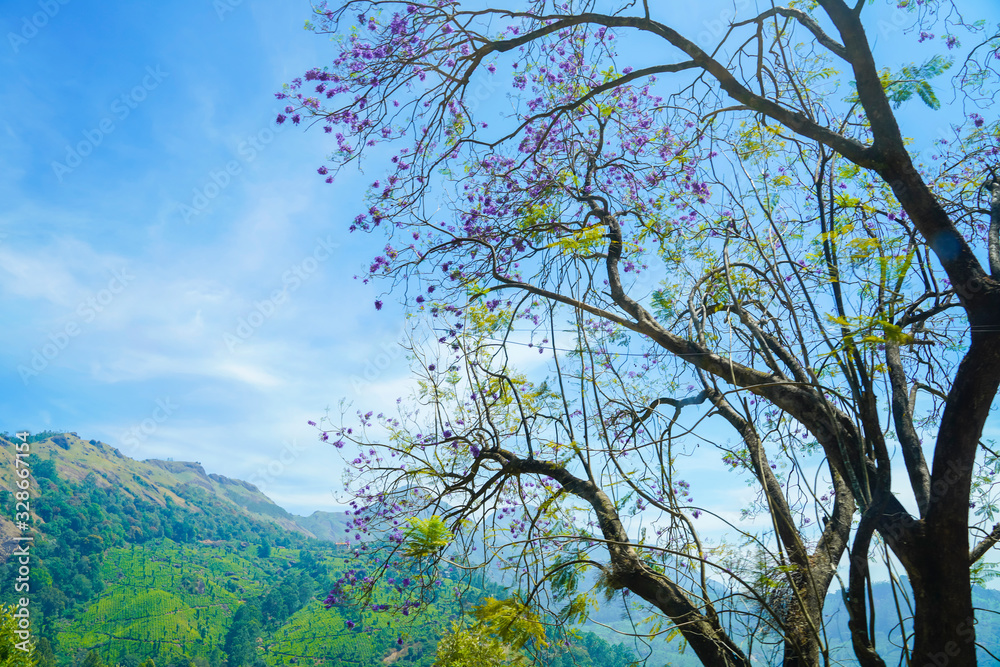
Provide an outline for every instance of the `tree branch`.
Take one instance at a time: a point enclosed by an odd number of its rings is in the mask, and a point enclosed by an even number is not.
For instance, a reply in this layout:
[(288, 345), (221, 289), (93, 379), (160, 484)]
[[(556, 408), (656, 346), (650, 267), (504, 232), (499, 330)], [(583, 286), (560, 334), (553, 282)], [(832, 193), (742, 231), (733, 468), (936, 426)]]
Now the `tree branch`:
[(1000, 542), (1000, 522), (993, 527), (989, 535), (979, 543), (971, 550), (969, 564), (974, 564), (979, 560), (998, 542)]
[(850, 155), (831, 145), (837, 151), (860, 166), (874, 169), (892, 189), (899, 202), (910, 216), (919, 231), (938, 257), (953, 284), (968, 285), (985, 277), (985, 273), (967, 241), (957, 230), (939, 201), (930, 190), (915, 167), (902, 137), (896, 117), (885, 91), (865, 32), (859, 17), (841, 0), (818, 0), (840, 33), (844, 46), (850, 54), (859, 98), (871, 127), (873, 141), (866, 165), (858, 162)]
[[(865, 595), (865, 587), (869, 580), (868, 554), (870, 542), (877, 520), (875, 511), (869, 511), (863, 515), (859, 524), (850, 555), (849, 588), (846, 604), (849, 614), (849, 627), (854, 651), (861, 667), (887, 667), (874, 646), (874, 637), (869, 633)], [(872, 510), (882, 511), (873, 506)]]
[(824, 32), (817, 22), (804, 12), (797, 9), (785, 7), (773, 7), (753, 19), (733, 24), (733, 27), (738, 27), (752, 23), (758, 23), (772, 16), (779, 15), (796, 20), (813, 34), (820, 44), (845, 61), (850, 62), (847, 51), (844, 47)]
[(486, 452), (482, 455), (502, 463), (507, 475), (527, 474), (545, 475), (555, 480), (568, 492), (587, 502), (594, 510), (607, 544), (612, 569), (607, 575), (613, 587), (630, 589), (669, 616), (699, 657), (704, 663), (724, 667), (750, 667), (750, 662), (739, 647), (711, 615), (702, 614), (690, 601), (682, 588), (669, 578), (650, 569), (643, 564), (632, 545), (611, 499), (594, 483), (577, 477), (558, 464), (546, 461), (521, 459), (506, 450)]
[(988, 252), (990, 271), (993, 278), (1000, 280), (1000, 179), (994, 176), (986, 187), (990, 193), (990, 225), (988, 237)]
[(633, 412), (633, 426), (646, 421), (653, 413), (658, 406), (662, 404), (669, 405), (677, 409), (702, 403), (708, 398), (707, 392), (703, 391), (696, 395), (682, 399), (676, 399), (668, 397), (660, 397), (651, 402), (645, 409), (641, 416)]
[(793, 111), (765, 97), (753, 93), (736, 79), (728, 67), (716, 60), (695, 44), (672, 28), (656, 21), (637, 17), (615, 16), (593, 13), (584, 13), (574, 16), (532, 17), (537, 20), (551, 19), (551, 23), (512, 39), (492, 42), (483, 47), (484, 57), (490, 52), (505, 52), (544, 36), (578, 25), (591, 24), (612, 28), (632, 28), (657, 35), (686, 54), (694, 64), (712, 76), (729, 96), (751, 109), (772, 118), (802, 136), (813, 139), (828, 146), (860, 166), (874, 167), (873, 156), (868, 147), (813, 121), (800, 112)]
[(885, 345), (888, 373), (891, 386), (891, 403), (895, 429), (900, 443), (905, 464), (921, 517), (926, 515), (930, 494), (930, 476), (921, 446), (920, 439), (914, 427), (903, 367), (897, 342), (887, 341)]

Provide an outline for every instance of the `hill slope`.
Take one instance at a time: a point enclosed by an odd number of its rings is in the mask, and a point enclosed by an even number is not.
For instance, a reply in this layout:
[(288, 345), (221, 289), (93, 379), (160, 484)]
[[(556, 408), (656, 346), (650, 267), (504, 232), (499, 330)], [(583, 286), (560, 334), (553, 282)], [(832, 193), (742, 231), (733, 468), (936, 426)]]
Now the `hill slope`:
[[(249, 483), (206, 472), (200, 463), (154, 460), (137, 461), (122, 454), (118, 449), (96, 440), (86, 441), (72, 433), (60, 434), (42, 434), (31, 442), (32, 465), (52, 460), (59, 478), (72, 482), (80, 482), (92, 475), (92, 482), (100, 488), (116, 488), (134, 501), (142, 500), (164, 507), (168, 501), (196, 512), (201, 509), (184, 498), (182, 490), (197, 488), (216, 498), (233, 511), (250, 519), (267, 522), (307, 537), (332, 538), (344, 525), (337, 514), (316, 512), (312, 517), (301, 517), (290, 514)], [(10, 440), (0, 437), (0, 481), (4, 488), (13, 488), (14, 474), (14, 445)], [(318, 534), (309, 529), (309, 524), (317, 529)]]
[[(427, 667), (433, 663), (438, 638), (470, 607), (488, 594), (503, 597), (505, 591), (491, 583), (488, 591), (463, 581), (459, 570), (446, 571), (418, 615), (393, 616), (344, 603), (326, 610), (321, 601), (346, 569), (366, 571), (373, 566), (331, 541), (344, 527), (336, 514), (318, 512), (309, 517), (296, 517), (281, 509), (250, 484), (207, 473), (198, 463), (132, 460), (106, 444), (83, 440), (74, 434), (47, 434), (34, 438), (31, 445), (30, 531), (35, 537), (31, 575), (32, 632), (53, 649), (38, 667), (99, 667), (98, 661), (132, 667), (151, 657), (158, 667), (276, 667), (303, 663), (373, 667), (386, 664)], [(592, 634), (578, 646), (551, 652), (551, 667), (625, 667), (631, 654), (612, 647)], [(0, 521), (6, 537), (0, 561), (0, 578), (8, 582), (16, 576), (17, 561), (6, 557), (14, 546), (14, 499), (9, 491), (0, 491)], [(0, 440), (0, 477), (5, 488), (13, 488), (15, 447), (9, 436)], [(378, 602), (402, 601), (409, 593), (386, 583), (379, 591)], [(0, 602), (10, 603), (15, 593), (10, 586), (0, 592)]]

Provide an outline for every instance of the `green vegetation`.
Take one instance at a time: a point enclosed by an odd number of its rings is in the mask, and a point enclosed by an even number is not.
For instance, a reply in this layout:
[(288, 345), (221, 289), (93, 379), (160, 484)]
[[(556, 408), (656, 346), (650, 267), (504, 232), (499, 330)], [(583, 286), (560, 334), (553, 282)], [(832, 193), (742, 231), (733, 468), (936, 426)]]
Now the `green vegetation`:
[(32, 645), (25, 639), (18, 635), (18, 621), (15, 608), (11, 607), (0, 606), (0, 667), (34, 667), (38, 664), (36, 656), (36, 647)]
[[(191, 483), (191, 464), (177, 463), (174, 484), (163, 474), (137, 494), (134, 487), (101, 484), (102, 480), (125, 477), (145, 464), (128, 459), (100, 443), (82, 441), (70, 434), (57, 434), (42, 440), (33, 439), (32, 473), (37, 484), (30, 495), (37, 539), (32, 567), (32, 630), (38, 641), (30, 662), (0, 662), (0, 667), (254, 667), (306, 664), (354, 665), (364, 667), (396, 663), (402, 666), (429, 667), (435, 662), (439, 638), (446, 629), (462, 622), (464, 613), (490, 596), (503, 597), (503, 588), (485, 581), (478, 588), (459, 581), (455, 570), (442, 574), (441, 594), (417, 613), (392, 617), (345, 601), (327, 610), (321, 601), (345, 571), (369, 567), (339, 546), (287, 530), (281, 523), (289, 516), (258, 493), (253, 510), (246, 511), (247, 496), (235, 505), (207, 484)], [(620, 664), (589, 659), (590, 655), (615, 655), (622, 652), (594, 636), (585, 634), (579, 645), (552, 652), (554, 665), (611, 666)], [(13, 497), (0, 493), (0, 509), (9, 516), (13, 509)], [(0, 577), (11, 580), (16, 563), (0, 563)], [(13, 602), (9, 588), (0, 601)], [(229, 486), (244, 490), (242, 483), (229, 482)]]
[(487, 667), (521, 666), (526, 665), (526, 660), (521, 656), (512, 652), (504, 643), (484, 632), (464, 629), (456, 624), (439, 642), (437, 652), (437, 664), (441, 667), (469, 667), (476, 665)]
[[(44, 458), (31, 467), (39, 487), (31, 493), (39, 534), (32, 571), (32, 628), (37, 641), (28, 663), (26, 654), (5, 652), (0, 635), (0, 667), (290, 667), (309, 664), (410, 667), (519, 665), (522, 653), (496, 647), (525, 645), (549, 667), (625, 667), (644, 657), (648, 665), (682, 667), (699, 664), (694, 652), (679, 653), (684, 644), (661, 635), (624, 643), (622, 634), (634, 632), (621, 605), (605, 605), (591, 615), (599, 622), (570, 633), (569, 643), (555, 629), (518, 612), (519, 603), (501, 586), (488, 580), (464, 581), (455, 568), (440, 570), (441, 581), (423, 601), (419, 613), (393, 614), (357, 607), (357, 600), (344, 596), (327, 609), (321, 601), (350, 572), (360, 579), (375, 571), (376, 562), (360, 558), (333, 543), (315, 540), (243, 513), (203, 487), (180, 483), (171, 488), (151, 487), (149, 496), (167, 498), (163, 503), (135, 497), (119, 487), (100, 488), (88, 474), (78, 482), (63, 479), (55, 462)], [(440, 549), (448, 541), (434, 517), (412, 522), (408, 532), (419, 546), (417, 556)], [(386, 571), (370, 602), (383, 603), (406, 599), (400, 585), (412, 572)], [(981, 641), (1000, 646), (1000, 623), (988, 617), (977, 628)], [(977, 588), (977, 606), (1000, 609), (1000, 593)], [(850, 645), (846, 625), (831, 621), (832, 644)], [(844, 620), (843, 610), (834, 596), (827, 604), (832, 616)], [(12, 499), (0, 493), (3, 513), (12, 511)], [(0, 565), (0, 575), (11, 580), (13, 563)], [(877, 599), (891, 605), (891, 595), (876, 586)], [(645, 616), (639, 607), (629, 607), (632, 619)], [(1, 602), (14, 602), (9, 588)], [(893, 628), (886, 626), (879, 633), (891, 636)], [(0, 626), (9, 627), (9, 612)], [(39, 446), (60, 447), (46, 440)]]

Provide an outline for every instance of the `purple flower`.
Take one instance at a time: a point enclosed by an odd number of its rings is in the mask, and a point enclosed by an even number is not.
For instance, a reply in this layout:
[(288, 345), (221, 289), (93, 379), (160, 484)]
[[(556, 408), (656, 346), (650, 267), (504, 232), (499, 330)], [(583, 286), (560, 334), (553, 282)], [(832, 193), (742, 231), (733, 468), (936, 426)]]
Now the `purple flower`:
[(376, 310), (381, 310), (383, 303), (380, 299), (375, 301), (375, 306)]
[(348, 629), (352, 629), (355, 627), (355, 623), (349, 620), (347, 621), (346, 622), (346, 626)]
[(317, 170), (317, 172), (321, 175), (325, 175), (329, 172), (326, 166), (320, 166)]

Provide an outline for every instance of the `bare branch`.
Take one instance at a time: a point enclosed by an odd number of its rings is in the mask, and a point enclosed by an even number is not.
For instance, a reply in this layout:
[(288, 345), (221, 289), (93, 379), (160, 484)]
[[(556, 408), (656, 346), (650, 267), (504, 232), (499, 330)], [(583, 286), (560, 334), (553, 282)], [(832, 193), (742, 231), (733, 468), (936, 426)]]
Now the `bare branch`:
[(976, 545), (972, 550), (970, 554), (970, 565), (974, 564), (984, 556), (996, 543), (1000, 542), (1000, 522), (993, 527), (989, 535)]
[(754, 23), (759, 23), (768, 18), (777, 15), (792, 18), (809, 30), (816, 38), (818, 42), (843, 60), (851, 62), (846, 49), (823, 31), (819, 24), (807, 14), (799, 9), (784, 7), (774, 7), (752, 19), (738, 23), (733, 24), (733, 28)]

